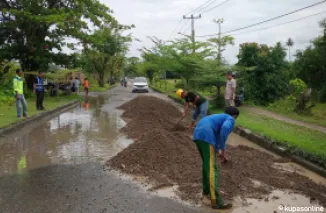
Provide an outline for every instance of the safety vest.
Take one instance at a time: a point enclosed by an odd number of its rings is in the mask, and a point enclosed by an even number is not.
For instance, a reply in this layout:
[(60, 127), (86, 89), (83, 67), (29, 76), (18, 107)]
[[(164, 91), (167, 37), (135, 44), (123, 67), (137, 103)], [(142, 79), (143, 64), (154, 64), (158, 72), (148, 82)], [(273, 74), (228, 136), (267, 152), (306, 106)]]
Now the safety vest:
[(36, 91), (39, 92), (43, 92), (44, 90), (43, 78), (37, 77)]
[(13, 80), (14, 93), (16, 94), (16, 92), (20, 95), (24, 94), (23, 93), (23, 79), (20, 77), (16, 75)]

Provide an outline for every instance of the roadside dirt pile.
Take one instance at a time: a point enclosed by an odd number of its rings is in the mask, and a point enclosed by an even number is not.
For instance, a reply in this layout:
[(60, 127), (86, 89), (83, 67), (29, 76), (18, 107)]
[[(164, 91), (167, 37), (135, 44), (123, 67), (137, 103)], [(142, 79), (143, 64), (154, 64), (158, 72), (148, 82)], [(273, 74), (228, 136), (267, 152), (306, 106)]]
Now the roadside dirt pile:
[[(195, 145), (191, 139), (191, 133), (187, 130), (172, 131), (175, 127), (176, 122), (181, 118), (182, 114), (178, 109), (169, 103), (161, 99), (149, 96), (140, 96), (119, 107), (124, 110), (123, 117), (129, 122), (121, 131), (136, 141), (116, 156), (106, 163), (107, 165), (128, 174), (143, 176), (148, 177), (150, 181), (154, 182), (155, 188), (166, 186), (179, 185), (180, 197), (185, 200), (191, 200), (195, 202), (199, 201), (201, 190), (201, 160)], [(315, 183), (307, 178), (299, 175), (300, 174), (282, 171), (273, 167), (273, 162), (280, 162), (276, 158), (263, 152), (244, 146), (236, 146), (238, 147), (227, 146), (227, 153), (231, 158), (232, 164), (219, 166), (219, 189), (224, 199), (231, 199), (237, 195), (248, 197), (262, 198), (274, 189), (288, 189), (302, 193), (320, 201), (321, 205), (326, 203), (326, 187)]]

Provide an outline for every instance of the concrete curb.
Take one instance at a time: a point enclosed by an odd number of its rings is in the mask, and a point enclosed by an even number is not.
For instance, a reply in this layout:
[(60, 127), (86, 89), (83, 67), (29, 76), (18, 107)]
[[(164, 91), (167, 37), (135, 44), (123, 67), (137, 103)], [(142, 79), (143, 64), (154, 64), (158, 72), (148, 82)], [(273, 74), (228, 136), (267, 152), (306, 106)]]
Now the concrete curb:
[[(258, 134), (254, 133), (247, 129), (242, 127), (236, 126), (233, 131), (234, 133), (239, 135), (266, 149), (283, 157), (289, 158), (290, 159), (294, 162), (302, 166), (307, 169), (312, 171), (326, 178), (326, 168), (323, 167), (318, 165), (313, 162), (306, 159), (302, 156), (296, 155), (291, 153), (289, 148), (288, 148), (284, 146), (280, 145), (280, 143), (275, 141), (272, 141)], [(168, 97), (169, 98), (179, 104), (182, 104), (181, 100), (178, 99), (167, 95)], [(153, 88), (152, 89), (160, 93), (163, 93)]]
[(51, 116), (55, 113), (59, 112), (66, 111), (71, 108), (76, 106), (81, 102), (77, 100), (75, 101), (68, 102), (67, 104), (66, 104), (51, 110), (47, 111), (34, 115), (27, 119), (20, 122), (15, 123), (7, 127), (3, 128), (0, 129), (0, 136), (4, 135), (5, 134), (11, 133), (28, 125), (38, 120)]

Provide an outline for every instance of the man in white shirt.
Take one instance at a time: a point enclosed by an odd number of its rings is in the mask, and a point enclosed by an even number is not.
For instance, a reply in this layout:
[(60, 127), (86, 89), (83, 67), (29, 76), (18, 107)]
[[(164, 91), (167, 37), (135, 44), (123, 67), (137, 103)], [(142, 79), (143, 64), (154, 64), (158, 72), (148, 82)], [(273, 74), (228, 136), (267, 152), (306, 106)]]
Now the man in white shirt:
[(225, 99), (226, 107), (233, 106), (235, 106), (234, 100), (235, 98), (236, 85), (236, 81), (237, 80), (233, 79), (232, 72), (228, 72), (226, 76), (227, 78), (226, 86), (225, 91)]

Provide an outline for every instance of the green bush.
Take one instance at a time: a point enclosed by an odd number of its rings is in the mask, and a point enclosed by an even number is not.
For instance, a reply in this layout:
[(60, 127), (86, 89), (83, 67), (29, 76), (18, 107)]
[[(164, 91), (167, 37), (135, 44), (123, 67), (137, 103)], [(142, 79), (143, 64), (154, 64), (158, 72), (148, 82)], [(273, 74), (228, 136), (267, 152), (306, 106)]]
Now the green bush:
[(289, 87), (290, 91), (290, 95), (289, 97), (295, 100), (296, 96), (301, 93), (305, 91), (304, 90), (307, 88), (307, 84), (306, 86), (305, 82), (298, 78), (292, 80), (291, 79), (289, 83), (290, 89)]
[(7, 105), (11, 106), (14, 104), (15, 98), (14, 100), (14, 95), (7, 95), (3, 93), (0, 93), (0, 105)]

